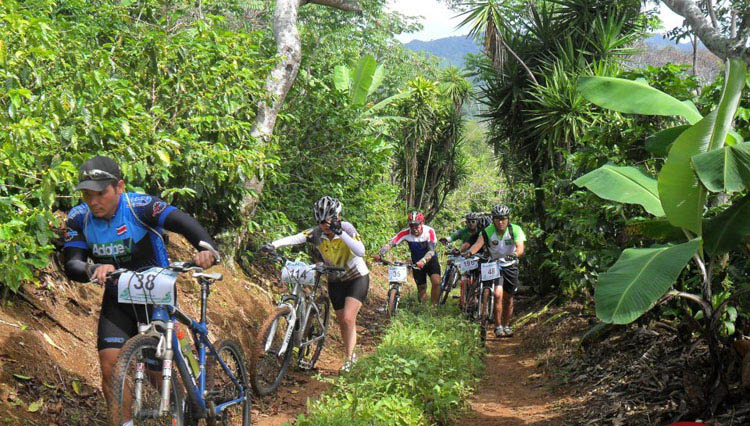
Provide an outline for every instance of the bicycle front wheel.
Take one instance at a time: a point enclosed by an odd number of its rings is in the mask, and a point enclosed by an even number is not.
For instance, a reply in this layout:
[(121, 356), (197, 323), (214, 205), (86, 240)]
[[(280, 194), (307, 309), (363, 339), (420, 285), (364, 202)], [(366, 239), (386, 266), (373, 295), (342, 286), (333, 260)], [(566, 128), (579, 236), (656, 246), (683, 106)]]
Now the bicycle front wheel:
[(167, 416), (159, 416), (159, 410), (161, 402), (162, 374), (163, 361), (156, 358), (157, 337), (143, 335), (137, 335), (127, 341), (118, 356), (113, 372), (111, 386), (112, 398), (109, 409), (109, 417), (110, 423), (120, 425), (132, 419), (134, 425), (184, 425), (185, 402), (180, 384), (176, 377), (178, 371), (174, 368), (172, 372), (169, 412)]
[(399, 298), (400, 298), (398, 289), (392, 286), (388, 293), (387, 304), (387, 312), (389, 317), (392, 317), (396, 315), (398, 311)]
[[(251, 422), (251, 411), (250, 388), (242, 350), (239, 343), (230, 339), (225, 339), (216, 343), (215, 348), (218, 358), (212, 354), (207, 358), (206, 383), (207, 395), (206, 399), (216, 407), (222, 404), (232, 402), (244, 397), (244, 401), (225, 407), (218, 416), (207, 419), (208, 426), (220, 425), (225, 426), (249, 426)], [(224, 363), (234, 379), (225, 371), (220, 363), (219, 358)]]
[(256, 341), (256, 346), (251, 364), (251, 382), (253, 390), (260, 396), (265, 396), (275, 391), (278, 387), (291, 361), (291, 356), (295, 346), (291, 335), (282, 354), (281, 352), (290, 323), (291, 311), (289, 307), (279, 308), (269, 317), (261, 328)]
[(479, 317), (480, 321), (480, 337), (483, 343), (486, 341), (486, 336), (487, 330), (490, 326), (491, 302), (492, 293), (489, 288), (485, 288), (482, 293), (481, 297)]
[(319, 294), (314, 306), (310, 310), (305, 329), (299, 349), (298, 366), (302, 369), (313, 369), (322, 351), (325, 342), (330, 315), (330, 303), (326, 294)]

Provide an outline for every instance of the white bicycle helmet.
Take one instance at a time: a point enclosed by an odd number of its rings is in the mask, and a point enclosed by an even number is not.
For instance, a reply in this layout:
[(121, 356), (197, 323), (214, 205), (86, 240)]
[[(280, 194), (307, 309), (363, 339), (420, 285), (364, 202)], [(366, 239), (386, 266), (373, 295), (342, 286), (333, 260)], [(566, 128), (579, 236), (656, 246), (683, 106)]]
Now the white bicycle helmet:
[(336, 218), (341, 213), (342, 207), (340, 202), (338, 199), (328, 196), (324, 196), (315, 202), (313, 208), (315, 220), (319, 223), (329, 219)]
[(510, 210), (508, 206), (501, 204), (499, 204), (494, 206), (491, 213), (493, 217), (509, 217), (510, 213)]

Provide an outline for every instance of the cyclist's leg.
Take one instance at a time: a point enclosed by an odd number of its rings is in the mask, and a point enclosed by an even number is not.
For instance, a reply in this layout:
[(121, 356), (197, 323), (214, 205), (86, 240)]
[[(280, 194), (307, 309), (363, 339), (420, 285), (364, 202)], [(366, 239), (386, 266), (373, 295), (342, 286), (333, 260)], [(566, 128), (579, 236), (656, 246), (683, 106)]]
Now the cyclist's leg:
[(346, 354), (346, 360), (351, 359), (356, 343), (356, 320), (359, 311), (366, 298), (369, 288), (369, 274), (346, 282), (336, 283), (329, 284), (329, 293), (331, 300), (341, 332)]
[(467, 283), (467, 279), (466, 275), (462, 275), (460, 281), (460, 290), (459, 305), (462, 309), (464, 302)]
[(441, 281), (441, 271), (439, 262), (436, 255), (426, 264), (424, 268), (425, 272), (429, 275), (431, 283), (431, 294), (430, 296), (432, 305), (437, 305), (440, 293)]
[(502, 303), (504, 297), (503, 284), (504, 280), (502, 276), (501, 278), (496, 279), (494, 291), (494, 317), (495, 325), (499, 326), (504, 324), (501, 322), (502, 316), (505, 311), (504, 307)]
[(502, 326), (509, 326), (513, 314), (514, 306), (514, 296), (518, 289), (518, 275), (519, 273), (517, 265), (515, 265), (502, 269), (503, 283), (502, 316)]
[(416, 269), (412, 270), (414, 280), (416, 284), (418, 292), (418, 296), (420, 301), (426, 301), (426, 292), (427, 272), (424, 270), (428, 267), (426, 265), (422, 270)]
[[(104, 293), (98, 327), (97, 347), (102, 378), (102, 389), (108, 404), (112, 402), (112, 376), (117, 357), (126, 341), (137, 333), (137, 323), (132, 312), (128, 313), (126, 307), (132, 308), (131, 306), (118, 303), (116, 296), (116, 288), (107, 287)], [(123, 404), (124, 407), (129, 405)]]

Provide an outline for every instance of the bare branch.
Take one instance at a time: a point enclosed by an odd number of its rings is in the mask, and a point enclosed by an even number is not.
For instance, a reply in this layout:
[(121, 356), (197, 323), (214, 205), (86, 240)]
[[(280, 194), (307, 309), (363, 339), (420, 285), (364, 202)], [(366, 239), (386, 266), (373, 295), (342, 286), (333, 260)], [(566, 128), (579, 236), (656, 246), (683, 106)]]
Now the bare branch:
[(675, 13), (685, 18), (686, 23), (690, 26), (698, 37), (711, 52), (723, 59), (732, 58), (740, 58), (748, 64), (750, 64), (750, 51), (745, 46), (745, 39), (739, 40), (731, 40), (723, 37), (707, 20), (696, 3), (691, 0), (663, 0), (663, 3), (669, 7)]
[(713, 28), (718, 30), (719, 26), (717, 17), (713, 8), (713, 1), (711, 0), (706, 0), (706, 5)]
[(358, 3), (358, 2), (351, 0), (304, 0), (300, 1), (300, 6), (308, 3), (313, 3), (331, 7), (339, 9), (345, 11), (353, 12), (357, 12), (361, 13), (362, 9)]

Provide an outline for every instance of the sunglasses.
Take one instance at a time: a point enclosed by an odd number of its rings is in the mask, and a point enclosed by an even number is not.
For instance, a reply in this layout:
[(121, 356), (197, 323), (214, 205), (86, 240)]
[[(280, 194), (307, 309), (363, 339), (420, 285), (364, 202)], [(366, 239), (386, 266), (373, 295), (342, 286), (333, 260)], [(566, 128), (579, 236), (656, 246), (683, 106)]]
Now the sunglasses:
[(503, 220), (508, 219), (508, 216), (493, 216), (493, 220), (497, 219), (499, 220)]
[(80, 175), (80, 180), (120, 180), (112, 174), (108, 172), (98, 169), (93, 169), (84, 171)]
[(417, 228), (422, 224), (418, 223), (410, 223), (409, 226), (411, 228)]
[(471, 224), (475, 224), (479, 221), (475, 219), (470, 219), (466, 221), (468, 222), (467, 223)]

